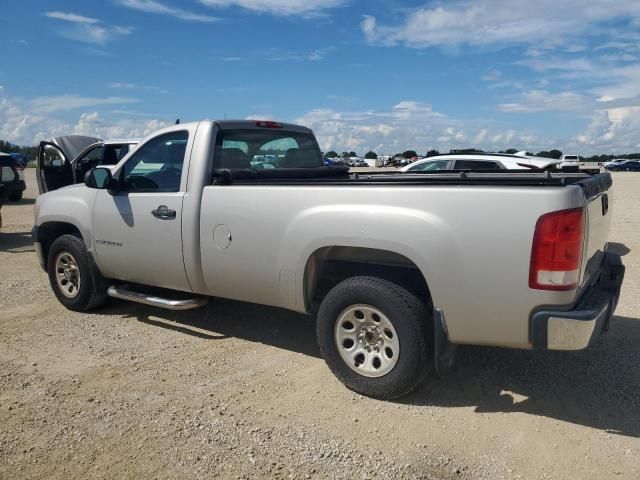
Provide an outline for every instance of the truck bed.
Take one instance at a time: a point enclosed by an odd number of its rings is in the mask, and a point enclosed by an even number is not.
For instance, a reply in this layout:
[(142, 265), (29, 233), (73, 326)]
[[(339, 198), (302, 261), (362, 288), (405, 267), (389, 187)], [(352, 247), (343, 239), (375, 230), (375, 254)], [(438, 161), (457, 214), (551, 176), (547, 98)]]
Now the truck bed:
[(292, 169), (288, 172), (281, 169), (273, 171), (239, 170), (234, 171), (219, 170), (214, 173), (213, 183), (220, 184), (248, 185), (252, 184), (269, 185), (346, 185), (352, 186), (363, 185), (412, 185), (471, 185), (494, 186), (546, 186), (555, 187), (579, 184), (582, 188), (589, 189), (585, 196), (589, 197), (607, 189), (612, 185), (610, 174), (605, 172), (594, 175), (583, 173), (550, 172), (490, 171), (428, 172), (380, 172), (348, 173), (342, 169), (333, 171), (317, 169)]

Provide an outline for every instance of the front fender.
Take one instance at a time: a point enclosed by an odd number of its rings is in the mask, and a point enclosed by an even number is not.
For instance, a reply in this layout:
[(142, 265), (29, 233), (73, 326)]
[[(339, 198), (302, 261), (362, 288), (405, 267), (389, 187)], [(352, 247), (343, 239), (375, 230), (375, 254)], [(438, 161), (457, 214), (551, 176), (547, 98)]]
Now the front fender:
[(83, 186), (79, 187), (75, 187), (65, 188), (53, 191), (39, 196), (36, 202), (36, 211), (35, 226), (40, 227), (50, 222), (68, 223), (76, 227), (81, 234), (88, 251), (93, 252), (94, 248), (92, 229), (93, 231), (93, 220), (92, 216), (94, 203), (97, 190), (87, 188)]

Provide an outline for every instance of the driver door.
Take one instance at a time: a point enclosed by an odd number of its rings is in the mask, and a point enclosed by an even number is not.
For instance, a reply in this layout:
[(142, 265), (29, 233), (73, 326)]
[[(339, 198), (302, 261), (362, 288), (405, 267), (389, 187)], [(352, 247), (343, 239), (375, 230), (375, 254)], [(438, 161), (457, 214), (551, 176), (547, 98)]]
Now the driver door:
[(59, 146), (51, 142), (41, 141), (38, 150), (37, 173), (37, 177), (39, 193), (45, 193), (74, 183), (74, 179), (72, 167), (70, 161)]
[(186, 186), (186, 173), (183, 168), (188, 137), (188, 131), (175, 131), (155, 137), (144, 144), (130, 157), (117, 174), (120, 191), (98, 190), (94, 210), (94, 241), (97, 260), (101, 271), (107, 277), (148, 285), (191, 292), (183, 261), (181, 228), (183, 199)]

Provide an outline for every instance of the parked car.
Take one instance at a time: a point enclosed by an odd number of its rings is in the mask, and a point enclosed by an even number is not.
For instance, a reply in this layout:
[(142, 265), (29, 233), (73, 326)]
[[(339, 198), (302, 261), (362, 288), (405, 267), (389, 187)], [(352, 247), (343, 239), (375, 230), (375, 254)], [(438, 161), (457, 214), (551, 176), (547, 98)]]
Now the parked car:
[(51, 141), (42, 141), (39, 145), (37, 160), (37, 177), (39, 192), (43, 193), (66, 186), (83, 182), (85, 173), (96, 166), (115, 165), (138, 144), (139, 139), (102, 140), (98, 138), (74, 135), (53, 138)]
[(570, 167), (579, 167), (579, 164), (581, 160), (581, 156), (572, 154), (568, 154), (566, 155), (562, 155), (560, 159), (560, 166), (561, 168)]
[(607, 162), (603, 162), (601, 165), (606, 168), (610, 165), (618, 164), (619, 163), (623, 163), (629, 161), (629, 159), (612, 159), (612, 160)]
[(2, 216), (1, 211), (4, 204), (8, 201), (10, 196), (15, 192), (15, 184), (20, 181), (13, 159), (0, 156), (0, 229), (2, 226)]
[(447, 170), (540, 170), (557, 170), (559, 161), (557, 160), (540, 157), (493, 153), (471, 153), (467, 154), (449, 154), (433, 156), (419, 160), (400, 169), (401, 172), (413, 172)]
[(22, 171), (18, 169), (17, 162), (13, 156), (6, 154), (0, 152), (0, 166), (2, 169), (2, 182), (4, 186), (6, 197), (6, 201), (16, 202), (22, 200), (23, 193), (26, 188), (26, 184), (24, 180), (24, 175)]
[(613, 163), (605, 165), (605, 168), (610, 171), (640, 171), (640, 161), (636, 160), (626, 160), (628, 161)]
[[(51, 191), (37, 198), (33, 234), (36, 252), (58, 300), (70, 310), (88, 311), (103, 304), (110, 297), (176, 310), (200, 307), (211, 297), (229, 298), (317, 315), (316, 330), (320, 350), (330, 369), (350, 390), (380, 398), (394, 398), (411, 391), (433, 369), (440, 372), (457, 343), (530, 349), (581, 350), (607, 328), (618, 300), (624, 269), (619, 256), (607, 247), (612, 202), (610, 174), (532, 172), (405, 175), (394, 171), (351, 176), (345, 166), (326, 166), (315, 138), (307, 127), (272, 122), (225, 120), (176, 124), (150, 135), (113, 167), (95, 167), (85, 177), (84, 185)], [(276, 169), (250, 169), (251, 157), (276, 150), (283, 156)]]

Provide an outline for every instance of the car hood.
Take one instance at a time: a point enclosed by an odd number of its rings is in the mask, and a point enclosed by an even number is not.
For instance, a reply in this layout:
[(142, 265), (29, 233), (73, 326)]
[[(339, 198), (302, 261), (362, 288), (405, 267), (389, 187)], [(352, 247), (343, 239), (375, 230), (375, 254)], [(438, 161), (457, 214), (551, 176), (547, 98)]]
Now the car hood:
[(87, 147), (92, 144), (103, 141), (101, 139), (94, 137), (75, 135), (67, 135), (69, 136), (54, 137), (52, 142), (60, 147), (68, 160), (73, 160)]

